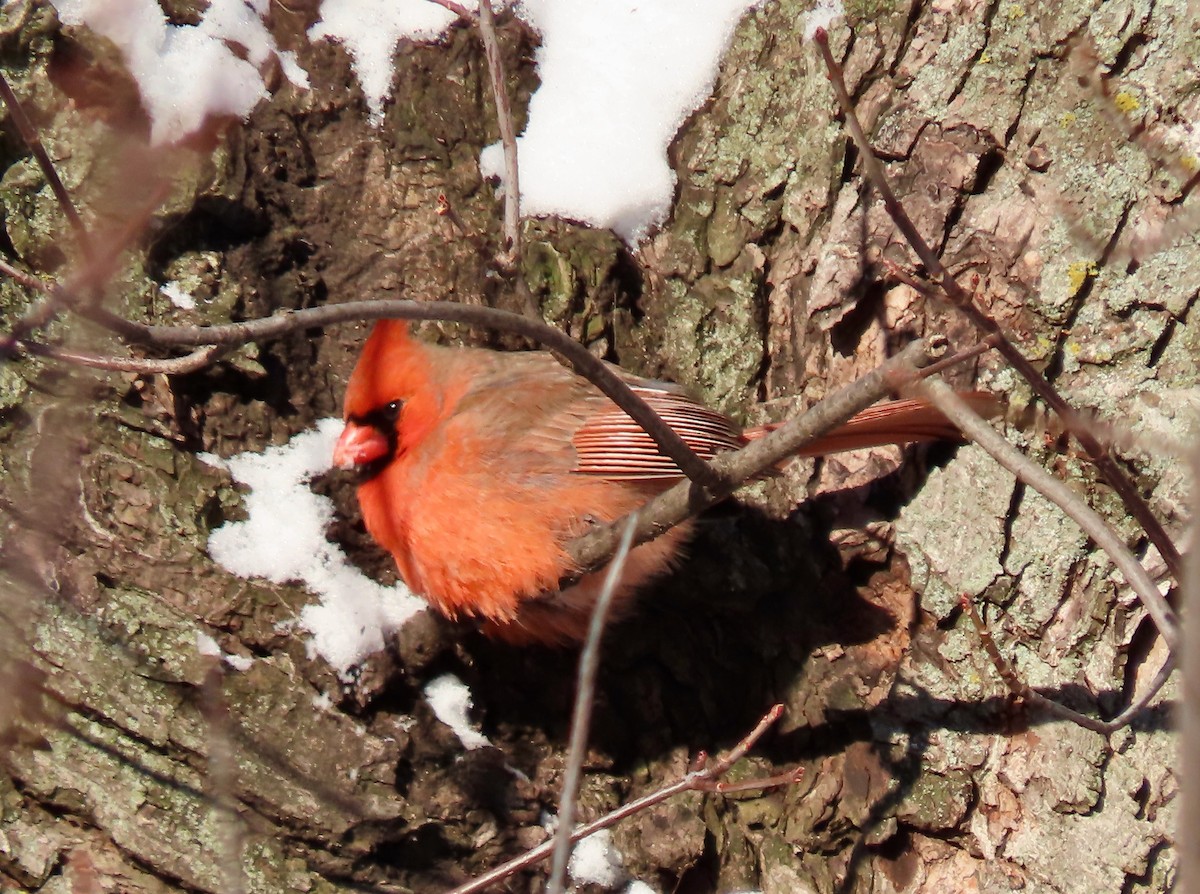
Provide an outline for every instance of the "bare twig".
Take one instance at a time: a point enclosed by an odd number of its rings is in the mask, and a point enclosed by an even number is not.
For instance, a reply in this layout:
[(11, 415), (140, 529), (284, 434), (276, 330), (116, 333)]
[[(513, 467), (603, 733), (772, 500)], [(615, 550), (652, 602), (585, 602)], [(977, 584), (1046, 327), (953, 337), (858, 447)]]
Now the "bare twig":
[(587, 750), (601, 640), (610, 605), (619, 583), (632, 542), (637, 516), (634, 512), (629, 517), (617, 551), (608, 567), (601, 592), (593, 609), (584, 646), (581, 652), (565, 771), (559, 801), (559, 811), (551, 873), (547, 889), (550, 894), (560, 894), (564, 890), (571, 843), (571, 831), (574, 827), (576, 802), (582, 776), (582, 767)]
[(1107, 729), (1102, 730), (1106, 735), (1130, 723), (1146, 708), (1162, 689), (1176, 668), (1177, 662), (1175, 654), (1171, 653), (1161, 667), (1143, 693), (1122, 712), (1106, 723)]
[(996, 321), (976, 304), (971, 295), (959, 285), (921, 234), (891, 189), (888, 179), (863, 130), (844, 82), (840, 67), (830, 52), (827, 32), (819, 28), (814, 38), (826, 64), (831, 84), (844, 114), (846, 127), (859, 150), (866, 175), (879, 193), (888, 214), (946, 297), (982, 332), (997, 339), (996, 348), (1030, 385), (1040, 398), (1062, 419), (1159, 551), (1175, 579), (1179, 580), (1182, 562), (1179, 552), (1132, 482), (1110, 455), (1105, 445), (1095, 439), (1090, 432), (1075, 423), (1074, 412), (1067, 402), (1010, 340)]
[[(671, 527), (728, 497), (736, 487), (795, 453), (808, 442), (840, 424), (916, 376), (916, 369), (933, 361), (946, 349), (945, 339), (916, 340), (866, 376), (843, 388), (766, 436), (737, 451), (717, 455), (709, 464), (724, 484), (705, 490), (685, 481), (669, 489), (641, 508), (634, 538), (635, 545), (651, 540)], [(612, 554), (625, 523), (623, 519), (604, 527), (598, 528), (567, 544), (566, 548), (580, 574), (596, 569)]]
[(982, 643), (997, 672), (1015, 697), (1054, 716), (1106, 736), (1129, 724), (1141, 713), (1159, 693), (1175, 668), (1175, 658), (1170, 654), (1146, 690), (1123, 711), (1108, 721), (1103, 721), (1078, 712), (1042, 695), (1023, 681), (1002, 654), (970, 597), (964, 594), (960, 599), (960, 603), (979, 634)]
[(459, 16), (469, 22), (475, 23), (477, 16), (470, 10), (453, 0), (430, 0), (428, 1), (443, 7)]
[(374, 300), (285, 311), (250, 321), (209, 326), (149, 326), (108, 315), (98, 318), (99, 308), (88, 312), (91, 318), (132, 342), (163, 347), (234, 346), (248, 342), (270, 340), (299, 330), (344, 322), (388, 318), (456, 322), (521, 335), (558, 353), (578, 372), (590, 380), (645, 430), (666, 456), (670, 457), (689, 478), (706, 488), (723, 485), (723, 481), (607, 364), (592, 355), (586, 348), (561, 331), (539, 321), (498, 309), (445, 302), (418, 302), (403, 300), (378, 299)]
[(0, 258), (0, 272), (9, 277), (27, 289), (49, 295), (53, 292), (55, 287), (28, 273), (19, 269)]
[(441, 193), (437, 198), (437, 214), (447, 219), (471, 244), (483, 257), (489, 255), (490, 251), (484, 237), (476, 230), (468, 225), (458, 213), (445, 194)]
[(6, 79), (0, 74), (0, 96), (20, 134), (22, 139), (31, 151), (74, 232), (85, 258), (90, 262), (94, 255), (94, 249), (87, 228), (74, 205), (45, 148), (38, 133)]
[(998, 340), (995, 336), (988, 336), (974, 346), (959, 352), (951, 356), (939, 361), (920, 371), (920, 378), (925, 379), (936, 375), (947, 369), (979, 356), (996, 347)]
[(986, 623), (979, 613), (970, 594), (962, 593), (959, 598), (959, 604), (974, 626), (984, 648), (999, 675), (1014, 697), (1021, 699), (1027, 699), (1036, 694), (1020, 677), (1000, 651)]
[(31, 354), (92, 368), (149, 375), (153, 374), (176, 375), (193, 372), (210, 365), (230, 349), (223, 346), (209, 346), (198, 349), (182, 357), (160, 359), (124, 357), (109, 357), (74, 351), (40, 343), (25, 340), (20, 342), (20, 347)]
[(501, 267), (512, 269), (520, 257), (519, 203), (520, 197), (516, 137), (508, 94), (503, 61), (496, 32), (494, 15), (490, 0), (479, 0), (478, 24), (490, 76), (490, 82), (496, 109), (505, 166), (504, 201), (504, 217), (505, 251), (500, 259)]
[(27, 273), (0, 259), (0, 271), (28, 290), (39, 292), (46, 297), (39, 304), (13, 324), (11, 332), (0, 336), (0, 362), (8, 360), (18, 349), (23, 338), (44, 326), (57, 315), (58, 311), (67, 303), (60, 294), (61, 288), (44, 282), (31, 274)]
[[(1200, 829), (1200, 542), (1195, 535), (1200, 534), (1200, 442), (1196, 443), (1191, 458), (1192, 480), (1192, 545), (1188, 552), (1187, 567), (1183, 585), (1183, 600), (1182, 607), (1184, 646), (1182, 658), (1183, 670), (1182, 699), (1178, 717), (1180, 726), (1179, 767), (1181, 802), (1177, 841), (1196, 841), (1195, 835)], [(1184, 882), (1182, 894), (1200, 894), (1200, 848), (1185, 846), (1179, 848), (1179, 877)]]
[(1058, 507), (1080, 527), (1113, 561), (1150, 615), (1171, 651), (1175, 652), (1180, 644), (1176, 616), (1145, 569), (1129, 550), (1119, 535), (1076, 492), (1018, 451), (981, 418), (945, 384), (939, 381), (928, 380), (914, 385), (913, 389), (933, 404), (968, 437), (1002, 466)]
[(225, 894), (245, 894), (246, 880), (243, 870), (244, 837), (241, 819), (238, 814), (238, 802), (236, 791), (237, 764), (235, 750), (229, 734), (231, 719), (223, 691), (224, 677), (220, 656), (208, 656), (209, 666), (204, 677), (200, 706), (208, 731), (208, 753), (206, 787), (214, 808), (214, 820), (217, 827)]
[[(594, 833), (610, 827), (623, 819), (636, 814), (677, 794), (687, 791), (715, 791), (715, 783), (729, 768), (746, 754), (783, 712), (783, 705), (775, 705), (760, 721), (757, 726), (726, 755), (714, 762), (703, 761), (679, 780), (620, 807), (591, 823), (576, 828), (571, 835), (571, 841), (576, 842)], [(518, 871), (541, 861), (553, 852), (556, 841), (551, 839), (469, 882), (453, 890), (448, 894), (475, 894)], [(801, 771), (796, 770), (783, 775), (760, 781), (760, 787), (789, 784), (799, 778)]]
[(139, 331), (138, 325), (106, 310), (99, 303), (102, 292), (99, 286), (111, 277), (121, 254), (145, 228), (149, 217), (165, 196), (169, 183), (159, 182), (150, 200), (137, 211), (120, 231), (93, 250), (87, 263), (65, 283), (48, 284), (4, 262), (0, 262), (0, 272), (7, 274), (26, 287), (40, 292), (45, 296), (44, 300), (12, 325), (9, 332), (0, 336), (0, 362), (7, 360), (27, 336), (47, 325), (63, 311), (69, 309), (126, 338)]

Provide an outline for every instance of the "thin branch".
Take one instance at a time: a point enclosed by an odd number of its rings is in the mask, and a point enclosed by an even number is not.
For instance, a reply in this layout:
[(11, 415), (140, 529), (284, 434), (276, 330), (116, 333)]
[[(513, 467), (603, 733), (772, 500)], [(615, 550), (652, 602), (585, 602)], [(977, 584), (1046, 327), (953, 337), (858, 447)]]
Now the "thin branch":
[(979, 416), (946, 385), (940, 381), (928, 380), (914, 385), (913, 389), (935, 406), (968, 437), (1002, 466), (1058, 507), (1080, 527), (1113, 561), (1150, 615), (1171, 651), (1176, 652), (1180, 643), (1176, 616), (1145, 569), (1129, 550), (1120, 536), (1076, 492), (1018, 451)]
[(587, 378), (642, 427), (664, 453), (674, 461), (689, 479), (706, 488), (725, 486), (723, 481), (610, 367), (565, 333), (537, 320), (498, 309), (445, 302), (419, 302), (394, 299), (373, 300), (284, 311), (265, 318), (213, 326), (150, 326), (118, 318), (111, 314), (99, 318), (100, 308), (89, 310), (89, 317), (132, 342), (162, 347), (233, 346), (248, 342), (274, 339), (296, 331), (345, 322), (389, 318), (454, 322), (522, 335), (563, 356), (575, 371)]
[(238, 812), (239, 800), (236, 793), (238, 767), (236, 750), (230, 736), (231, 719), (224, 692), (224, 676), (221, 656), (206, 656), (208, 665), (201, 688), (200, 709), (207, 725), (208, 741), (206, 788), (213, 805), (213, 819), (217, 829), (218, 846), (224, 885), (222, 894), (245, 894), (246, 880), (243, 865), (245, 842), (243, 821)]
[(588, 745), (596, 677), (599, 665), (600, 644), (610, 606), (620, 580), (630, 548), (637, 517), (635, 512), (629, 518), (616, 553), (608, 567), (600, 595), (593, 609), (585, 642), (580, 658), (569, 745), (559, 804), (559, 814), (551, 872), (547, 889), (550, 894), (563, 894), (571, 848), (571, 831), (574, 827), (576, 802), (582, 776), (582, 768)]
[(1171, 653), (1141, 696), (1130, 704), (1125, 710), (1107, 722), (1108, 729), (1104, 730), (1106, 735), (1130, 723), (1146, 708), (1162, 689), (1176, 668), (1177, 662), (1175, 654)]
[(47, 284), (33, 275), (19, 269), (0, 258), (0, 271), (28, 290), (39, 292), (45, 297), (39, 304), (14, 323), (10, 332), (0, 337), (0, 362), (7, 361), (19, 348), (24, 337), (48, 324), (67, 303), (60, 286)]
[(94, 249), (87, 228), (74, 205), (47, 152), (34, 125), (25, 113), (23, 107), (6, 79), (0, 73), (0, 96), (23, 140), (32, 153), (73, 230), (85, 258), (90, 262), (94, 256)]
[(985, 650), (1001, 678), (1015, 697), (1054, 716), (1106, 736), (1128, 725), (1142, 712), (1159, 693), (1175, 669), (1175, 660), (1173, 654), (1169, 656), (1145, 691), (1123, 711), (1108, 721), (1099, 720), (1067, 707), (1043, 695), (1024, 682), (1001, 653), (990, 632), (969, 596), (960, 597), (960, 603), (977, 631)]
[(1051, 409), (1059, 415), (1162, 555), (1176, 580), (1180, 579), (1182, 561), (1179, 552), (1130, 479), (1116, 463), (1105, 446), (1094, 438), (1090, 432), (1076, 424), (1073, 410), (1057, 391), (1009, 339), (997, 322), (981, 308), (957, 282), (922, 236), (891, 189), (888, 179), (863, 130), (844, 82), (840, 67), (832, 55), (825, 30), (819, 29), (813, 37), (825, 62), (831, 84), (844, 114), (846, 127), (859, 150), (866, 175), (882, 198), (887, 212), (930, 275), (951, 302), (984, 334), (997, 337), (997, 349)]
[[(1183, 665), (1182, 698), (1178, 717), (1180, 732), (1178, 756), (1181, 800), (1176, 839), (1181, 842), (1196, 841), (1195, 836), (1200, 828), (1200, 539), (1196, 538), (1200, 531), (1200, 441), (1196, 442), (1190, 460), (1192, 474), (1191, 513), (1192, 537), (1183, 584), (1182, 605), (1184, 645), (1182, 660)], [(1179, 848), (1179, 878), (1185, 883), (1182, 887), (1184, 894), (1198, 894), (1200, 890), (1200, 848), (1186, 845)]]
[(55, 288), (33, 275), (19, 269), (0, 258), (0, 272), (8, 276), (22, 286), (32, 291), (38, 291), (48, 296), (52, 294)]
[(1035, 691), (1021, 679), (1019, 675), (1002, 653), (969, 594), (964, 593), (959, 596), (959, 604), (975, 628), (984, 649), (1000, 677), (1014, 697), (1024, 700), (1036, 695)]
[(19, 346), (28, 353), (87, 367), (111, 371), (128, 372), (149, 375), (153, 374), (178, 375), (193, 372), (210, 365), (230, 349), (223, 346), (209, 346), (198, 349), (182, 357), (161, 359), (124, 357), (109, 357), (74, 351), (40, 343), (23, 340)]
[[(870, 373), (836, 392), (763, 438), (753, 441), (742, 449), (718, 455), (709, 464), (723, 482), (721, 486), (705, 490), (688, 481), (682, 481), (640, 508), (634, 539), (635, 545), (651, 540), (670, 528), (728, 497), (739, 485), (794, 454), (802, 447), (916, 377), (916, 370), (936, 360), (947, 348), (944, 338), (914, 341)], [(566, 545), (566, 550), (579, 574), (594, 570), (612, 554), (626, 522), (622, 519), (592, 531)]]
[(6, 361), (16, 352), (25, 338), (37, 330), (43, 328), (55, 318), (61, 310), (73, 301), (74, 297), (59, 285), (49, 285), (36, 278), (0, 260), (0, 271), (10, 276), (26, 288), (40, 292), (44, 295), (44, 299), (23, 316), (14, 322), (9, 333), (0, 336), (0, 361)]
[(467, 21), (473, 23), (476, 21), (477, 17), (471, 10), (453, 0), (428, 0), (458, 15)]
[(471, 244), (480, 255), (485, 257), (489, 255), (490, 251), (484, 237), (476, 230), (468, 225), (458, 213), (444, 193), (440, 193), (437, 198), (437, 204), (436, 213), (440, 216), (446, 218)]
[[(171, 184), (159, 182), (150, 198), (114, 237), (105, 240), (101, 247), (93, 250), (87, 263), (65, 283), (47, 284), (5, 262), (0, 262), (0, 272), (5, 273), (29, 289), (41, 292), (46, 297), (41, 303), (15, 322), (7, 334), (0, 335), (0, 362), (7, 360), (27, 336), (49, 324), (64, 309), (70, 310), (128, 339), (141, 331), (140, 326), (104, 309), (100, 304), (101, 290), (98, 286), (110, 279), (122, 253), (146, 227), (147, 221), (164, 198)], [(80, 293), (92, 290), (92, 296), (82, 297)]]
[(489, 72), (491, 87), (496, 109), (505, 165), (504, 212), (505, 253), (500, 260), (501, 266), (510, 269), (515, 266), (520, 257), (519, 201), (520, 195), (516, 138), (502, 57), (496, 32), (494, 15), (490, 0), (479, 0), (478, 24)]
[(939, 374), (945, 370), (981, 355), (996, 347), (998, 340), (995, 336), (988, 336), (974, 346), (937, 362), (920, 371), (920, 378), (926, 379)]
[[(687, 791), (713, 791), (713, 785), (736, 761), (741, 759), (766, 731), (783, 714), (783, 705), (775, 705), (760, 721), (757, 726), (724, 757), (713, 763), (705, 762), (675, 782), (620, 807), (593, 822), (576, 828), (571, 835), (571, 841), (576, 842), (594, 833), (610, 827), (623, 819), (636, 814), (677, 794)], [(469, 882), (454, 889), (448, 894), (475, 894), (518, 871), (541, 861), (553, 852), (556, 841), (551, 839)], [(799, 778), (801, 771), (797, 770), (783, 776), (774, 776), (762, 782), (772, 785), (789, 784)]]

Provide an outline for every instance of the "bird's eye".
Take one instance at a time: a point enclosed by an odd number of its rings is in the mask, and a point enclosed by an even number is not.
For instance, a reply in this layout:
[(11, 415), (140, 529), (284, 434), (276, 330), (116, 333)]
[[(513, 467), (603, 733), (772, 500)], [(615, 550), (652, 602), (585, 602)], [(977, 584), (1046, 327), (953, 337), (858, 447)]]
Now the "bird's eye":
[(383, 415), (390, 421), (394, 421), (398, 418), (403, 407), (403, 401), (393, 401), (383, 406)]

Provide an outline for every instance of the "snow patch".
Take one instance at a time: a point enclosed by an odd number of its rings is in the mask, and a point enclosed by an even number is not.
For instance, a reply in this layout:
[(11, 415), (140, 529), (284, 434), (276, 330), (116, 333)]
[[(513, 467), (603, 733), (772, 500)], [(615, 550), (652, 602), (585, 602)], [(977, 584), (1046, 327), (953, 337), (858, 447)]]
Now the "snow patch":
[(330, 468), (333, 447), (344, 423), (337, 419), (323, 419), (315, 429), (295, 436), (286, 445), (270, 447), (261, 454), (243, 454), (223, 460), (208, 453), (200, 456), (205, 462), (228, 470), (234, 480), (251, 488), (244, 498), (248, 519), (226, 524), (210, 533), (209, 553), (218, 564), (242, 578), (264, 578), (274, 583), (300, 581), (321, 600), (302, 609), (299, 622), (311, 634), (310, 649), (344, 675), (372, 653), (382, 650), (386, 638), (426, 605), (401, 584), (387, 587), (369, 579), (349, 563), (344, 554), (324, 537), (335, 511), (331, 500), (314, 493), (308, 485), (314, 476)]
[[(171, 25), (155, 0), (53, 0), (61, 22), (70, 26), (84, 26), (118, 46), (137, 85), (151, 124), (151, 144), (159, 145), (177, 142), (200, 130), (209, 116), (230, 116), (245, 120), (253, 108), (269, 96), (260, 71), (271, 58), (278, 59), (286, 77), (299, 88), (308, 88), (308, 78), (291, 53), (279, 51), (262, 18), (269, 10), (269, 0), (211, 0), (198, 25)], [(244, 48), (246, 58), (239, 58), (230, 44)]]
[(470, 720), (469, 713), (472, 706), (472, 697), (469, 689), (461, 680), (451, 674), (445, 674), (428, 683), (424, 690), (425, 697), (438, 720), (450, 728), (468, 751), (491, 745), (490, 741)]
[[(684, 121), (711, 93), (721, 59), (743, 14), (757, 3), (750, 0), (522, 0), (519, 14), (543, 36), (536, 58), (541, 85), (530, 100), (527, 128), (517, 141), (522, 212), (529, 215), (557, 215), (612, 229), (630, 244), (636, 244), (668, 217), (677, 181), (667, 159), (667, 147)], [(503, 155), (499, 143), (485, 148), (480, 161), (483, 174), (503, 178)]]

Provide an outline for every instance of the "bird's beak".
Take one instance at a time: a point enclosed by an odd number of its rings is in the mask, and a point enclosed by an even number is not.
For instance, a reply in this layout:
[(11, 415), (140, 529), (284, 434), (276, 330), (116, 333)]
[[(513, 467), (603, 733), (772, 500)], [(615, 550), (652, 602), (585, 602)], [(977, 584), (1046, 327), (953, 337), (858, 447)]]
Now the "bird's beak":
[(348, 422), (337, 442), (333, 454), (333, 462), (336, 467), (343, 469), (351, 469), (364, 466), (386, 457), (389, 451), (389, 445), (386, 436), (374, 426)]

